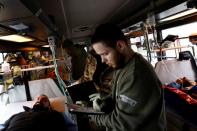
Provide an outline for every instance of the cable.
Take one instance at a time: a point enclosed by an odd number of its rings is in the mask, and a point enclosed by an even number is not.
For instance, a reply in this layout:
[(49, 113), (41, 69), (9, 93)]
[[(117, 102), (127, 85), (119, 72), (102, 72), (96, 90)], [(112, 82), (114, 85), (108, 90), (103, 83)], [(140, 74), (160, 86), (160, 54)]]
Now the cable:
[(52, 53), (52, 57), (54, 64), (55, 70), (55, 74), (57, 78), (58, 82), (60, 86), (60, 88), (62, 91), (64, 96), (67, 96), (67, 99), (68, 103), (73, 103), (71, 98), (70, 97), (70, 96), (66, 88), (67, 86), (66, 85), (60, 76), (59, 73), (56, 59), (55, 56), (56, 58), (55, 51), (55, 38), (53, 36), (49, 36), (51, 37), (48, 37), (48, 40), (50, 48)]

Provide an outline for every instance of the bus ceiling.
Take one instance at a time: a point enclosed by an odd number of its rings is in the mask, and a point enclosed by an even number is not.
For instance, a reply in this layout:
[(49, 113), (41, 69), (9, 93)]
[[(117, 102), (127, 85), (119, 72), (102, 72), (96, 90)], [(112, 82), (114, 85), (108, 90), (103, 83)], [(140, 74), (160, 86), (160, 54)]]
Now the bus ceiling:
[[(186, 2), (186, 0), (107, 0), (109, 1), (101, 0), (5, 0), (0, 2), (0, 25), (6, 28), (0, 28), (0, 33), (2, 37), (9, 34), (16, 34), (33, 38), (31, 42), (20, 42), (20, 45), (25, 46), (40, 47), (47, 44), (47, 39), (49, 35), (53, 35), (62, 40), (68, 38), (72, 40), (77, 43), (88, 43), (91, 35), (99, 24), (108, 22), (118, 24), (122, 29), (131, 26), (131, 25), (144, 20), (147, 18), (148, 13), (152, 13), (157, 14), (166, 10), (181, 3)], [(11, 44), (13, 42), (8, 42)]]

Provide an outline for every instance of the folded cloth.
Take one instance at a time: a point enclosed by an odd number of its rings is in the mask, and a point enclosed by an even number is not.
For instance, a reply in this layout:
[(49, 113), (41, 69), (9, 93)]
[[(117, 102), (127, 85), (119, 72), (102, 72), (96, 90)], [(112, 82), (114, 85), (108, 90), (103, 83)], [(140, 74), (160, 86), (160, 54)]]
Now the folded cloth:
[(6, 127), (2, 124), (0, 124), (0, 130), (1, 130)]
[(183, 99), (184, 100), (189, 104), (197, 105), (197, 100), (192, 98), (191, 96), (184, 92), (178, 89), (174, 88), (164, 85), (163, 88), (170, 91), (171, 92), (172, 92), (179, 96), (179, 98)]
[(173, 87), (179, 89), (181, 88), (181, 85), (175, 82), (171, 82), (173, 83), (168, 84), (168, 86)]
[(196, 82), (189, 79), (185, 77), (181, 78), (180, 78), (176, 80), (176, 83), (180, 84), (181, 86), (182, 84), (183, 89), (185, 87), (189, 87), (197, 85), (196, 84)]

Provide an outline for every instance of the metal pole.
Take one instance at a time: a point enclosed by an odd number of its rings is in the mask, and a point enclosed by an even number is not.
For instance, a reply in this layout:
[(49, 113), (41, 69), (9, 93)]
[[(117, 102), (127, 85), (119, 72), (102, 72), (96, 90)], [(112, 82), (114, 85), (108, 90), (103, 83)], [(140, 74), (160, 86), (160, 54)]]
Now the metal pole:
[(148, 29), (146, 23), (145, 26), (145, 32), (144, 30), (145, 34), (144, 35), (147, 47), (147, 57), (149, 62), (151, 62), (152, 61), (150, 48), (150, 44), (148, 38)]

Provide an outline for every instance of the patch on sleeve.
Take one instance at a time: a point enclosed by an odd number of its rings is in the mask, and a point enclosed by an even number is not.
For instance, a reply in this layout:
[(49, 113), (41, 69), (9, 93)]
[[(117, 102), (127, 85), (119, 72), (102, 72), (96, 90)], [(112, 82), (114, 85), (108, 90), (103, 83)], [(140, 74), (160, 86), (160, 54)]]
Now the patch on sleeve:
[(124, 95), (119, 95), (119, 99), (124, 102), (129, 104), (130, 106), (135, 107), (137, 103), (138, 102)]

